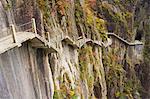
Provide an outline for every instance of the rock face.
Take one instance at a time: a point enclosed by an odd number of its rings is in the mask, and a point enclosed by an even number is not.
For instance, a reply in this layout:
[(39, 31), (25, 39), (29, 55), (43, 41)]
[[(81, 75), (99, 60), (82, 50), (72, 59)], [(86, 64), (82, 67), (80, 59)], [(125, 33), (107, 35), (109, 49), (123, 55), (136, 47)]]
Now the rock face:
[[(54, 51), (50, 50), (49, 48), (35, 47), (30, 40), (21, 44), (22, 46), (13, 48), (4, 53), (0, 53), (0, 99), (73, 99), (116, 99), (120, 98), (135, 99), (150, 99), (150, 79), (149, 52), (150, 27), (149, 20), (150, 2), (147, 0), (107, 0), (103, 1), (99, 0), (0, 0), (0, 42), (2, 42), (1, 38), (11, 35), (5, 32), (2, 32), (12, 24), (16, 25), (21, 25), (28, 22), (34, 17), (36, 21), (37, 33), (45, 39), (50, 41)], [(108, 32), (112, 32), (122, 39), (119, 39), (114, 36), (108, 35)], [(141, 41), (145, 45), (136, 44)], [(82, 45), (80, 46), (80, 40), (83, 40)], [(24, 28), (19, 28), (23, 31)], [(84, 42), (86, 38), (87, 42)]]

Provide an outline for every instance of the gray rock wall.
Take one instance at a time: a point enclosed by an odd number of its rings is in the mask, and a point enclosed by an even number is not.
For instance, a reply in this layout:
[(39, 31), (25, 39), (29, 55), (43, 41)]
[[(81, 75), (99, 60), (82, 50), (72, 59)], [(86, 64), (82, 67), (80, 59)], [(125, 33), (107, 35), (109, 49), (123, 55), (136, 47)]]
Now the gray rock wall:
[(38, 53), (42, 53), (42, 51), (41, 50), (36, 52), (36, 50), (32, 48), (26, 43), (21, 46), (23, 47), (17, 48), (17, 47), (4, 53), (0, 55), (0, 99), (38, 99), (41, 97), (43, 97), (43, 99), (46, 99), (46, 93), (45, 82), (43, 72), (43, 62), (39, 60), (42, 60), (42, 55)]

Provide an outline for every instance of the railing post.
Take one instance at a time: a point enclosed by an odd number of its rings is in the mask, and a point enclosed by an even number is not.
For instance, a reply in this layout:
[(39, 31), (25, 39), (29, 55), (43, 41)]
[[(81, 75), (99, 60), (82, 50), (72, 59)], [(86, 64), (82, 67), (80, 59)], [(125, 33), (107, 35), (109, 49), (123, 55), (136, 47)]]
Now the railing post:
[(37, 35), (36, 23), (34, 18), (32, 18), (33, 27), (35, 35), (36, 34)]
[(61, 39), (65, 38), (64, 37), (63, 31), (61, 34)]
[(55, 45), (57, 49), (57, 34), (54, 41), (55, 41)]
[(17, 43), (17, 39), (16, 32), (15, 28), (13, 24), (11, 24), (10, 27), (11, 27), (12, 33), (13, 43)]
[(48, 32), (46, 32), (48, 36), (48, 42), (50, 42), (50, 33)]

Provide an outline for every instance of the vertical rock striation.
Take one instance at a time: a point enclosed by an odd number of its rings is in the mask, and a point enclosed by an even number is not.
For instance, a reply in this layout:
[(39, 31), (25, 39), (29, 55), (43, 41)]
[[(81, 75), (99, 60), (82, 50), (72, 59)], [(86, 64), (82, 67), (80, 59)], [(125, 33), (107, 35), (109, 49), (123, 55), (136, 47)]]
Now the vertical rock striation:
[[(73, 0), (0, 0), (0, 28), (2, 29), (0, 33), (0, 38), (7, 36), (7, 33), (2, 31), (12, 23), (16, 25), (28, 22), (34, 17), (36, 21), (37, 29), (38, 34), (47, 39), (50, 36), (52, 45), (57, 48), (57, 51), (51, 51), (47, 48), (36, 48), (32, 46), (30, 40), (22, 44), (21, 48), (16, 47), (4, 53), (0, 54), (0, 98), (5, 99), (78, 99), (116, 99), (120, 98), (135, 99), (149, 99), (150, 87), (149, 83), (150, 79), (149, 54), (149, 41), (150, 35), (149, 12), (150, 1), (146, 0)], [(132, 42), (141, 41), (145, 43), (144, 46), (132, 46), (114, 37), (107, 35), (108, 32), (112, 32), (119, 36), (128, 42)], [(92, 40), (84, 43), (82, 47), (75, 46), (79, 41), (86, 38)], [(101, 46), (92, 41), (96, 41), (103, 42)], [(112, 41), (110, 46), (104, 46), (105, 44), (109, 44), (109, 40)], [(23, 27), (18, 29), (23, 30)], [(50, 35), (46, 34), (50, 32)]]

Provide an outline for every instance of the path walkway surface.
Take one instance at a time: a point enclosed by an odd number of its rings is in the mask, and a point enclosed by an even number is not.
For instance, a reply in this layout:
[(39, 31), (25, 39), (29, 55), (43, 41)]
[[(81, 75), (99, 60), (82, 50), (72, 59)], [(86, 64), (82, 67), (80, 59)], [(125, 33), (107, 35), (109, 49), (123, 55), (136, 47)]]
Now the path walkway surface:
[(17, 43), (14, 43), (13, 40), (12, 35), (7, 36), (1, 39), (0, 40), (0, 53), (3, 53), (8, 50), (17, 46), (18, 46), (18, 47), (22, 45), (20, 44), (27, 41), (27, 40), (35, 38), (35, 34), (34, 34), (30, 32), (27, 33), (23, 32), (18, 32), (17, 35)]
[[(25, 28), (25, 25), (29, 25), (29, 24), (33, 27), (27, 28), (27, 30), (21, 30), (17, 31), (17, 28), (15, 31), (15, 27), (12, 27), (12, 31), (11, 31), (12, 33), (10, 35), (3, 37), (0, 38), (0, 54), (5, 52), (15, 47), (20, 47), (22, 43), (28, 41), (28, 39), (31, 43), (33, 47), (42, 48), (48, 48), (53, 50), (51, 51), (55, 51), (57, 52), (59, 51), (58, 44), (60, 41), (64, 41), (68, 44), (76, 48), (80, 48), (84, 45), (89, 42), (90, 43), (97, 45), (101, 47), (103, 46), (106, 47), (110, 45), (110, 44), (103, 43), (102, 41), (94, 40), (93, 40), (89, 38), (82, 38), (78, 40), (74, 40), (70, 37), (66, 35), (64, 36), (65, 35), (60, 35), (53, 38), (50, 38), (50, 34), (48, 34), (48, 40), (44, 37), (41, 36), (37, 34), (37, 30), (38, 30), (36, 27), (35, 19), (32, 19), (32, 22), (29, 22), (22, 25), (20, 26), (22, 27), (24, 26)], [(143, 45), (143, 43), (139, 41), (136, 41), (131, 43), (125, 40), (117, 35), (113, 33), (107, 33), (108, 36), (113, 36), (126, 44), (130, 46), (141, 45)], [(32, 32), (28, 31), (28, 30), (32, 30), (33, 31), (34, 29), (34, 32)]]
[(116, 34), (114, 33), (107, 33), (108, 36), (113, 36), (118, 39), (122, 42), (123, 42), (128, 45), (130, 46), (139, 45), (143, 45), (143, 42), (137, 41), (131, 42), (127, 42), (129, 41), (125, 40)]

